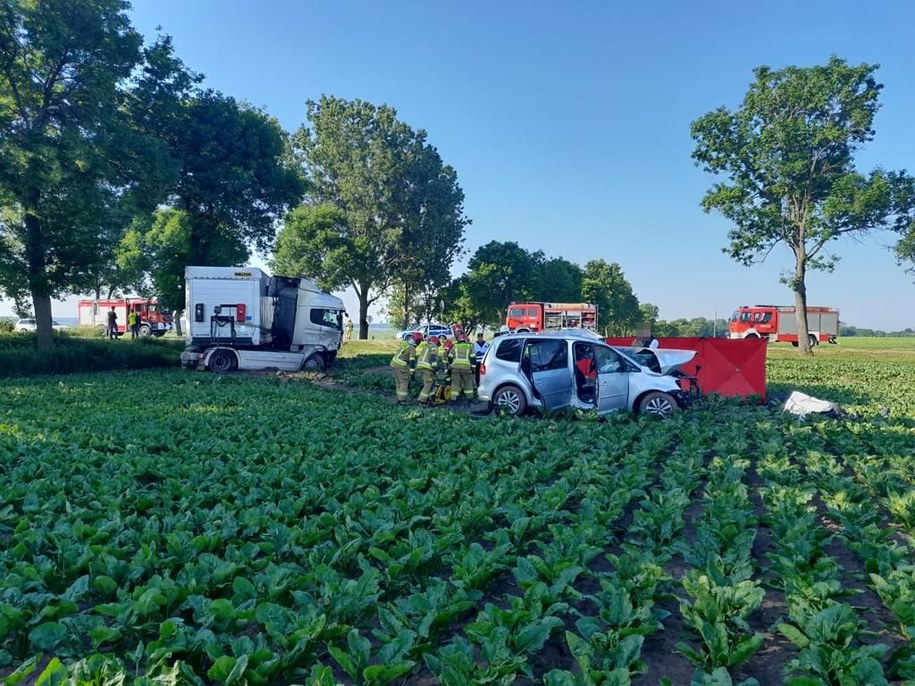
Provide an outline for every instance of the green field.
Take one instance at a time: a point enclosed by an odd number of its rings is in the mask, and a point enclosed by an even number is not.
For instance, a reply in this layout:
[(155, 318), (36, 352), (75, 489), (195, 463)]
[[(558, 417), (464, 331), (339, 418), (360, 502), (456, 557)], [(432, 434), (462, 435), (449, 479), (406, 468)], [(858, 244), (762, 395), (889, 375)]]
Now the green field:
[(386, 365), (393, 342), (350, 343), (331, 377), (192, 373), (166, 369), (5, 380), (0, 400), (0, 681), (6, 683), (151, 684), (534, 684), (567, 685), (672, 684), (915, 684), (915, 351), (910, 345), (822, 347), (813, 359), (800, 359), (791, 348), (770, 347), (768, 374), (773, 397), (797, 388), (847, 405), (855, 419), (798, 421), (773, 407), (706, 401), (665, 423), (623, 414), (604, 420), (576, 413), (518, 419), (394, 405)]

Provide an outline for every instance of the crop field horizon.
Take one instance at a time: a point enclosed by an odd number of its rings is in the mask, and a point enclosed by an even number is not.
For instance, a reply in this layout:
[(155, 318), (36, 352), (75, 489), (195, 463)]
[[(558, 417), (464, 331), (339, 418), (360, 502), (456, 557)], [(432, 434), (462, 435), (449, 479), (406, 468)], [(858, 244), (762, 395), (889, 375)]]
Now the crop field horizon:
[(664, 422), (623, 413), (603, 419), (580, 413), (514, 418), (395, 405), (385, 369), (392, 341), (348, 344), (330, 377), (262, 374), (215, 375), (170, 369), (5, 380), (0, 400), (0, 684), (311, 684), (514, 685), (915, 684), (915, 348), (902, 338), (853, 346), (845, 340), (802, 360), (791, 347), (771, 346), (766, 365), (772, 400), (798, 389), (844, 405), (852, 415), (840, 420), (782, 415), (778, 407), (711, 398)]

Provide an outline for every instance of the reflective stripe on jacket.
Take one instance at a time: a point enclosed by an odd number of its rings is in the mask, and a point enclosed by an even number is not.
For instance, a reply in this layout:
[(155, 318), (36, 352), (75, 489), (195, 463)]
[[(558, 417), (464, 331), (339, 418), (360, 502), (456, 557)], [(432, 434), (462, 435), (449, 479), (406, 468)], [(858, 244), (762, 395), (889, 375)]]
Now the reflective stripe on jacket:
[(452, 359), (452, 366), (457, 367), (470, 368), (472, 365), (471, 360), (472, 354), (472, 347), (469, 343), (463, 342), (458, 342), (453, 346)]
[(438, 350), (437, 346), (427, 344), (419, 351), (416, 365), (417, 369), (436, 370), (440, 365), (438, 358)]
[(409, 341), (403, 341), (400, 349), (393, 357), (390, 363), (390, 366), (395, 367), (404, 367), (408, 366), (410, 361), (415, 355), (415, 348)]

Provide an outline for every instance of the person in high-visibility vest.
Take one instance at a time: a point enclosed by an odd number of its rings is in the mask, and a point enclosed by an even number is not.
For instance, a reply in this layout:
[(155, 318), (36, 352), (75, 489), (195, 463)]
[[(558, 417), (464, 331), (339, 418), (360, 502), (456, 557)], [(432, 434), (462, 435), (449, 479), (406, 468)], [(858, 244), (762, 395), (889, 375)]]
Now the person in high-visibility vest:
[(475, 387), (473, 375), (473, 363), (475, 359), (472, 346), (466, 335), (462, 333), (458, 337), (458, 342), (454, 344), (450, 355), (451, 375), (451, 401), (457, 401), (464, 393), (468, 399), (473, 399)]
[(128, 321), (128, 325), (130, 330), (132, 339), (136, 339), (138, 336), (139, 318), (138, 313), (134, 310), (130, 310), (127, 317)]
[(442, 367), (442, 361), (439, 355), (439, 337), (433, 335), (426, 340), (426, 344), (419, 352), (416, 363), (416, 369), (424, 383), (418, 397), (420, 404), (427, 403), (432, 404), (434, 400), (433, 397), (433, 391), (436, 372)]
[(407, 404), (409, 397), (409, 387), (412, 373), (411, 362), (415, 362), (417, 355), (417, 347), (423, 340), (422, 333), (416, 332), (402, 342), (400, 350), (391, 358), (390, 365), (394, 371), (396, 386), (396, 395), (398, 404)]

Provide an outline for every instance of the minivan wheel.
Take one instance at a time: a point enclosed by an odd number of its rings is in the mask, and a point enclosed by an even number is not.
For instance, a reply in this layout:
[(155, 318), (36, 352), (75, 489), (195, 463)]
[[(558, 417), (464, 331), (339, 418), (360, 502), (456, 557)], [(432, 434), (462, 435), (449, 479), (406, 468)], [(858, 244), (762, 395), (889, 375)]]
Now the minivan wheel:
[(493, 397), (493, 404), (496, 409), (515, 416), (520, 415), (526, 410), (527, 402), (523, 392), (519, 387), (512, 385), (508, 385), (499, 389)]
[(641, 400), (638, 408), (640, 413), (654, 415), (663, 419), (668, 417), (677, 412), (679, 408), (675, 399), (670, 394), (656, 391), (646, 394)]

